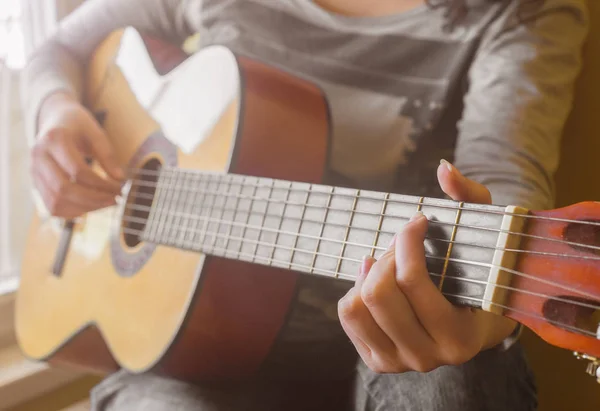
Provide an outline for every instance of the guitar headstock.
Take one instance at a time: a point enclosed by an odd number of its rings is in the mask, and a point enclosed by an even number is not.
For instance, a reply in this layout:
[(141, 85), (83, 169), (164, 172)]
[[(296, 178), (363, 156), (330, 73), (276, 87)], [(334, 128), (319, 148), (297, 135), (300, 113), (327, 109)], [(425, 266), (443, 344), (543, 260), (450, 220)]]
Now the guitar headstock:
[(507, 299), (505, 315), (518, 321), (532, 330), (548, 343), (575, 352), (579, 358), (591, 361), (587, 371), (600, 381), (600, 202), (585, 202), (554, 210), (531, 212), (522, 234), (519, 255), (512, 277), (511, 291)]

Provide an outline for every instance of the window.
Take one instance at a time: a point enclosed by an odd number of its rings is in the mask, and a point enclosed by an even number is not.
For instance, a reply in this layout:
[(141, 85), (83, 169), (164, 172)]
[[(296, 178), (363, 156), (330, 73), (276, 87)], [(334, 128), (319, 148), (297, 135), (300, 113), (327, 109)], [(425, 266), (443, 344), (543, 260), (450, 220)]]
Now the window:
[(21, 0), (2, 0), (3, 4), (0, 8), (0, 58), (6, 66), (12, 69), (19, 69), (24, 65), (25, 61), (24, 39), (22, 23), (22, 7)]
[(23, 196), (21, 192), (25, 187), (23, 177), (26, 171), (23, 157), (27, 148), (22, 146), (18, 136), (22, 133), (22, 126), (18, 88), (18, 71), (25, 65), (25, 52), (22, 19), (22, 0), (3, 0), (0, 9), (0, 294), (14, 290), (18, 282), (18, 255), (23, 243), (26, 228), (21, 225), (27, 218), (28, 205), (29, 199)]

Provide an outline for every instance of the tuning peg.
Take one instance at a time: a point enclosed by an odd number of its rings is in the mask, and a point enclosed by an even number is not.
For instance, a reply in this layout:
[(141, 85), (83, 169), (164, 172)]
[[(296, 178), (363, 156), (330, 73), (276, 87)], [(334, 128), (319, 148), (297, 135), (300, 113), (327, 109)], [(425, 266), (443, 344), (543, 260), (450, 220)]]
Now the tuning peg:
[(587, 365), (586, 372), (589, 375), (596, 378), (598, 383), (600, 383), (600, 359), (582, 353), (574, 352), (575, 357), (580, 360), (589, 361)]

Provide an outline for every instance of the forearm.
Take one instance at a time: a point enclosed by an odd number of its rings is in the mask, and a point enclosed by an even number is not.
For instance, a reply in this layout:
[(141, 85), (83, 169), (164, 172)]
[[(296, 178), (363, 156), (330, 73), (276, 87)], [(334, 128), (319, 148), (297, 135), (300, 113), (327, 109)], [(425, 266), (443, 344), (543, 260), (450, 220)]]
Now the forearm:
[(55, 35), (34, 52), (23, 72), (22, 81), (22, 98), (27, 136), (31, 142), (36, 137), (40, 111), (47, 97), (56, 92), (66, 93), (80, 100), (82, 96), (83, 78), (85, 67), (96, 48), (110, 33), (120, 28), (129, 26), (172, 42), (182, 42), (191, 33), (184, 15), (184, 0), (89, 0), (62, 21)]

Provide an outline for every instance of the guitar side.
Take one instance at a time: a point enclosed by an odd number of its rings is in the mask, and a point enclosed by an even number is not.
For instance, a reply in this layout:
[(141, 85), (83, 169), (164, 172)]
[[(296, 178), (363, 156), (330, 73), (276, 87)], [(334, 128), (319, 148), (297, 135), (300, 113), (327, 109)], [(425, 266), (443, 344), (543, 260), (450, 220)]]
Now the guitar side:
[[(53, 221), (38, 213), (32, 220), (22, 268), (22, 280), (17, 299), (16, 326), (19, 345), (29, 358), (105, 373), (123, 367), (132, 372), (152, 371), (182, 379), (210, 379), (238, 377), (254, 373), (267, 356), (285, 321), (295, 290), (297, 274), (290, 271), (208, 256), (193, 252), (135, 241), (120, 228), (119, 219), (129, 203), (88, 214), (76, 223), (61, 272), (53, 275), (51, 269), (56, 260), (61, 234)], [(187, 74), (177, 74), (186, 56), (171, 50), (181, 61), (173, 71), (168, 84), (153, 111), (142, 105), (117, 63), (125, 31), (110, 36), (97, 50), (88, 70), (86, 84), (87, 107), (101, 118), (121, 164), (135, 170), (159, 162), (166, 166), (320, 183), (327, 159), (329, 130), (327, 104), (320, 90), (307, 82), (254, 61), (233, 55), (239, 75), (239, 91), (211, 128), (192, 150), (183, 150), (167, 138), (165, 130), (177, 129), (177, 125), (162, 123), (166, 116), (202, 116), (200, 110), (177, 100), (196, 65), (201, 63), (202, 56), (185, 60)], [(145, 42), (151, 53), (157, 42)]]

